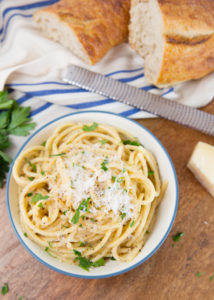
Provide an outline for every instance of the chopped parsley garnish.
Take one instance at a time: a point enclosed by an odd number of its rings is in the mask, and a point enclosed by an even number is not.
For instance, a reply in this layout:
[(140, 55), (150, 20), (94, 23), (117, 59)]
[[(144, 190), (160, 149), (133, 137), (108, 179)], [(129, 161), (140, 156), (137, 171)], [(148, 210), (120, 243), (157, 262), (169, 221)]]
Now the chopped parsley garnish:
[(44, 196), (40, 194), (36, 194), (32, 197), (31, 202), (31, 203), (35, 203), (39, 201), (40, 200), (46, 200), (50, 197), (48, 195)]
[(27, 197), (30, 197), (34, 194), (31, 192), (27, 194)]
[(125, 173), (126, 171), (125, 167), (124, 169), (123, 167), (122, 172)]
[(41, 171), (41, 175), (45, 175), (45, 171)]
[(117, 260), (113, 257), (110, 257), (111, 260), (115, 261)]
[(61, 152), (63, 153), (49, 155), (49, 157), (52, 157), (63, 156), (67, 154), (65, 152)]
[(122, 143), (125, 145), (141, 146), (141, 145), (138, 141), (134, 140), (136, 141), (126, 140), (122, 140)]
[(201, 277), (202, 272), (201, 274), (201, 272), (197, 272), (196, 275), (197, 277)]
[(108, 169), (106, 165), (107, 165), (109, 161), (108, 162), (108, 158), (107, 156), (101, 164), (101, 169), (105, 171), (109, 170)]
[(37, 168), (35, 164), (32, 164), (29, 160), (29, 165), (32, 169), (33, 172), (36, 172), (37, 170)]
[(102, 144), (100, 145), (103, 145), (107, 143), (107, 140), (100, 140), (98, 141)]
[(146, 234), (150, 234), (150, 231), (146, 230)]
[(65, 214), (69, 211), (67, 210), (63, 212), (63, 215), (67, 215)]
[(43, 205), (43, 203), (41, 201), (38, 205), (38, 207), (43, 208), (44, 208)]
[(49, 241), (48, 240), (48, 244), (51, 249), (53, 246), (53, 244)]
[(135, 222), (134, 220), (133, 220), (130, 225), (130, 227), (133, 227)]
[(130, 225), (130, 227), (133, 227), (135, 222), (134, 220), (133, 220)]
[(98, 125), (95, 121), (91, 126), (85, 125), (83, 125), (82, 130), (85, 131), (94, 131), (98, 126)]
[(81, 247), (85, 247), (86, 243), (82, 242), (81, 241), (79, 246)]
[(94, 222), (95, 222), (95, 219), (94, 218), (90, 218), (91, 221)]
[(82, 228), (84, 226), (81, 224), (78, 226)]
[(149, 170), (151, 171), (148, 171), (148, 176), (153, 176), (154, 175), (154, 171), (153, 170)]
[(49, 247), (46, 247), (45, 250), (51, 257), (56, 258), (56, 257), (52, 255), (49, 251)]
[(80, 152), (83, 154), (85, 154), (85, 151)]
[(211, 282), (214, 278), (214, 276), (212, 274), (209, 278), (209, 279)]
[(121, 218), (122, 220), (126, 217), (126, 213), (122, 213)]
[(3, 287), (2, 285), (1, 294), (3, 295), (7, 294), (9, 290), (8, 284), (6, 283), (4, 283)]
[(79, 262), (79, 266), (84, 269), (84, 270), (89, 271), (89, 268), (92, 267), (98, 267), (103, 266), (105, 261), (103, 260), (105, 259), (101, 258), (98, 260), (94, 262), (91, 261), (84, 257), (83, 258), (81, 252), (77, 251), (78, 250), (73, 249), (73, 251), (76, 256), (75, 261), (78, 261)]
[(121, 177), (116, 180), (118, 181), (116, 182), (121, 183), (125, 181), (125, 177)]
[(26, 177), (31, 181), (35, 180), (34, 179), (34, 177)]
[(116, 180), (116, 176), (112, 176), (112, 181), (115, 182)]
[(81, 217), (83, 221), (85, 218), (85, 216), (83, 215)]
[(28, 235), (25, 231), (24, 233), (24, 236), (27, 237), (28, 237)]
[(46, 142), (45, 140), (42, 144), (42, 146), (46, 147), (44, 146), (46, 146)]
[(179, 233), (173, 236), (172, 238), (174, 242), (178, 242), (180, 239), (184, 234), (184, 232), (179, 232)]
[(88, 212), (88, 209), (90, 198), (87, 198), (87, 200), (84, 199), (80, 204), (78, 208), (77, 208), (75, 213), (72, 218), (71, 221), (73, 224), (77, 224), (79, 222), (80, 212), (81, 211)]
[(21, 296), (17, 299), (19, 300), (23, 300), (24, 298), (24, 296)]

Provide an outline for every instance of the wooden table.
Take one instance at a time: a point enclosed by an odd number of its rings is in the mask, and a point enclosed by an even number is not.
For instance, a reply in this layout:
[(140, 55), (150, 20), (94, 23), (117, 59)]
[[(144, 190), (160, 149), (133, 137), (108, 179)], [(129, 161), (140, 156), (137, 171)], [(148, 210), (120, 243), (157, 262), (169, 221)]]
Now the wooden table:
[[(210, 276), (214, 275), (214, 200), (196, 180), (186, 166), (188, 160), (195, 144), (200, 140), (214, 145), (214, 138), (162, 119), (148, 119), (139, 121), (154, 133), (168, 150), (176, 169), (179, 183), (180, 193), (178, 213), (171, 232), (165, 242), (155, 254), (143, 264), (130, 272), (111, 278), (97, 280), (93, 279), (89, 280), (69, 277), (53, 271), (36, 261), (20, 244), (13, 231), (6, 211), (5, 196), (5, 189), (0, 190), (0, 284), (7, 282), (9, 286), (9, 293), (0, 298), (14, 300), (23, 295), (25, 300), (43, 300), (98, 299), (121, 300), (129, 299), (137, 300), (141, 299), (146, 300), (174, 300), (197, 299), (214, 300), (214, 279), (210, 281)], [(176, 243), (172, 241), (172, 236), (181, 230), (185, 235)], [(214, 101), (203, 110), (214, 114)], [(201, 277), (196, 276), (197, 272), (201, 272)]]

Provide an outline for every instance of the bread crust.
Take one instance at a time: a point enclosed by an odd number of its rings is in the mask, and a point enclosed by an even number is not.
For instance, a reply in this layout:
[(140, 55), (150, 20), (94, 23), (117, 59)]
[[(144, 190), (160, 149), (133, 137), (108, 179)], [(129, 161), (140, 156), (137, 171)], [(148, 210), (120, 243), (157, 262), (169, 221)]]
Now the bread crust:
[[(61, 22), (66, 24), (75, 34), (82, 46), (86, 55), (87, 55), (91, 64), (98, 62), (111, 48), (127, 40), (128, 34), (129, 13), (130, 5), (130, 0), (86, 0), (61, 0), (61, 1), (53, 5), (44, 8), (36, 12), (35, 17), (42, 13), (54, 14)], [(70, 48), (72, 49), (72, 44)]]
[(214, 70), (214, 0), (158, 0), (159, 6), (162, 13), (163, 21), (163, 31), (165, 38), (165, 43), (162, 66), (156, 84), (160, 86), (172, 85), (172, 84), (192, 79), (198, 79), (206, 75)]

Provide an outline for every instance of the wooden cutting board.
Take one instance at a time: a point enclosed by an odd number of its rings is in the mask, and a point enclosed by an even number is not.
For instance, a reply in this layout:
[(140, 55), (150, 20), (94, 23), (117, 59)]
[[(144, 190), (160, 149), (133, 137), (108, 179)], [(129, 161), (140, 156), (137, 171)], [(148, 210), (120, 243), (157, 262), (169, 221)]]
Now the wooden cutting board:
[[(214, 145), (214, 138), (162, 119), (148, 119), (139, 121), (156, 135), (166, 148), (170, 155), (177, 171), (180, 192), (178, 213), (171, 232), (165, 242), (155, 254), (143, 264), (130, 272), (111, 278), (97, 280), (93, 279), (89, 280), (69, 277), (58, 273), (47, 268), (34, 259), (21, 245), (17, 239), (10, 224), (5, 205), (5, 188), (0, 191), (0, 285), (7, 281), (10, 290), (6, 296), (0, 296), (1, 300), (17, 300), (20, 296), (24, 296), (24, 300), (77, 300), (98, 300), (102, 299), (117, 300), (137, 300), (141, 299), (146, 300), (180, 300), (199, 299), (214, 300), (214, 279), (210, 281), (210, 276), (214, 276), (214, 200), (196, 180), (186, 167), (187, 162), (196, 143), (200, 140)], [(172, 236), (181, 231), (185, 235), (176, 243), (172, 241)], [(214, 101), (203, 110), (214, 114)], [(196, 276), (197, 272), (201, 272), (201, 277)]]

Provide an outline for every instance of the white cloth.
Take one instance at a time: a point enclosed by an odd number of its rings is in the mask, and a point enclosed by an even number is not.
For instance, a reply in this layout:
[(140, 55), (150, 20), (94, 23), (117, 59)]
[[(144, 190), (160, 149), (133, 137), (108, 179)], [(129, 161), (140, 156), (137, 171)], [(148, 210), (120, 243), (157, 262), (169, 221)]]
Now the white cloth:
[(180, 102), (184, 104), (196, 107), (200, 107), (209, 103), (212, 99), (214, 95), (214, 72), (200, 80), (187, 82), (176, 86), (170, 89), (158, 89), (148, 84), (144, 76), (143, 67), (143, 59), (134, 52), (128, 44), (121, 44), (110, 51), (100, 62), (93, 66), (88, 66), (76, 57), (68, 50), (59, 44), (44, 37), (43, 33), (38, 30), (32, 18), (32, 14), (38, 9), (47, 5), (57, 2), (57, 0), (0, 0), (0, 74), (0, 90), (7, 86), (17, 101), (23, 105), (32, 106), (32, 117), (40, 126), (54, 118), (63, 114), (84, 109), (85, 110), (95, 109), (114, 112), (129, 117), (136, 118), (151, 117), (152, 115), (138, 110), (126, 105), (117, 102), (63, 83), (62, 80), (62, 73), (69, 64), (75, 64), (112, 77), (146, 90)]

